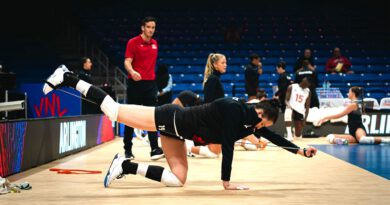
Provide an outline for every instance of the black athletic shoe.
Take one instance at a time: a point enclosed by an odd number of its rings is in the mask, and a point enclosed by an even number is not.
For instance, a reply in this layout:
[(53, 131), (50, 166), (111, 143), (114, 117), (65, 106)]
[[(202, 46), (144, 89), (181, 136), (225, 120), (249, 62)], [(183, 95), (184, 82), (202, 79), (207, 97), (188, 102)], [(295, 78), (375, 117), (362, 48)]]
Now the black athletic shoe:
[(163, 150), (159, 147), (157, 148), (152, 150), (151, 153), (151, 159), (153, 160), (157, 160), (163, 158), (164, 156)]
[(132, 152), (133, 151), (125, 151), (125, 158), (132, 160), (135, 158)]

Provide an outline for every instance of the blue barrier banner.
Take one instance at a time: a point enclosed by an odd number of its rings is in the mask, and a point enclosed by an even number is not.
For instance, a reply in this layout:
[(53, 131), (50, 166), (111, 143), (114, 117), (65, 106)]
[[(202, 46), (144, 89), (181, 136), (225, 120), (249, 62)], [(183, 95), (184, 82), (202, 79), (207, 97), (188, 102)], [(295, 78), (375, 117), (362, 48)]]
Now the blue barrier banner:
[(90, 148), (103, 143), (114, 139), (114, 132), (111, 121), (105, 115), (83, 115), (85, 116), (55, 118), (45, 119), (33, 119), (9, 122), (0, 122), (0, 176), (5, 177), (46, 163)]
[[(53, 91), (45, 96), (42, 91), (43, 84), (22, 84), (19, 91), (27, 93), (27, 100), (28, 118), (38, 118), (55, 117), (72, 116), (76, 116), (81, 114), (81, 99), (58, 90)], [(61, 88), (66, 91), (71, 93), (77, 96), (82, 96), (79, 92), (73, 89), (67, 88)]]

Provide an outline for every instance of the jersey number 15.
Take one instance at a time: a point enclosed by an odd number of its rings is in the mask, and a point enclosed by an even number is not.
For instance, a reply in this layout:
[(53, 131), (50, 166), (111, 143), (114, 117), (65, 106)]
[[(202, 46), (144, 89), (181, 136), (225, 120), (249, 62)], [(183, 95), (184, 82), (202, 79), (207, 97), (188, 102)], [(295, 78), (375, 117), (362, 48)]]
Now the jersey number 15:
[(297, 102), (301, 103), (303, 100), (303, 95), (296, 94), (296, 102)]

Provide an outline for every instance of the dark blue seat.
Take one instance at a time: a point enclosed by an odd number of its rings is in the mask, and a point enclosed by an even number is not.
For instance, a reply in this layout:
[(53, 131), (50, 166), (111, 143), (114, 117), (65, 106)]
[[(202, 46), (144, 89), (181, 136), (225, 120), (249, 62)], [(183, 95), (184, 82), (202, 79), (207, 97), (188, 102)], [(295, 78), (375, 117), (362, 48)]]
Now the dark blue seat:
[(326, 74), (325, 73), (324, 78), (323, 80), (331, 82), (344, 82), (344, 79), (345, 75), (343, 74)]
[(367, 65), (352, 65), (350, 69), (356, 73), (358, 73), (367, 72), (369, 68), (368, 69)]
[[(159, 18), (158, 35), (155, 35), (159, 42), (159, 58), (158, 63), (164, 63), (171, 66), (169, 72), (174, 75), (175, 88), (201, 90), (202, 76), (208, 55), (212, 52), (219, 52), (225, 54), (228, 59), (227, 73), (221, 76), (227, 93), (233, 92), (229, 88), (233, 82), (236, 85), (244, 85), (244, 70), (242, 66), (248, 64), (248, 58), (251, 53), (257, 53), (262, 57), (263, 69), (263, 75), (259, 77), (261, 87), (271, 90), (271, 85), (275, 85), (277, 77), (275, 66), (281, 60), (287, 61), (287, 72), (291, 73), (297, 57), (301, 56), (304, 48), (311, 48), (314, 56), (320, 83), (325, 80), (330, 81), (332, 87), (339, 87), (348, 91), (349, 86), (358, 85), (370, 88), (374, 87), (389, 91), (390, 77), (390, 58), (387, 54), (389, 50), (382, 38), (364, 31), (350, 35), (354, 28), (349, 25), (341, 25), (346, 28), (341, 30), (337, 19), (332, 17), (324, 19), (314, 16), (308, 19), (307, 15), (285, 10), (282, 16), (274, 11), (264, 12), (260, 15), (255, 11), (216, 11), (211, 13), (198, 11), (184, 11), (178, 12), (159, 11), (155, 13)], [(96, 39), (101, 39), (102, 48), (110, 58), (110, 62), (118, 62), (123, 65), (124, 48), (129, 38), (138, 34), (139, 30), (138, 24), (139, 18), (135, 18), (124, 8), (113, 9), (108, 7), (94, 12), (86, 12), (80, 14), (90, 33), (96, 34)], [(335, 46), (340, 46), (344, 55), (350, 58), (352, 65), (351, 70), (355, 71), (355, 75), (324, 75), (326, 62)], [(227, 25), (231, 19), (240, 22), (247, 22), (248, 29), (241, 33), (241, 41), (237, 43), (225, 43), (223, 34), (217, 25)], [(245, 96), (244, 87), (240, 87), (236, 95)], [(357, 17), (361, 14), (351, 13), (351, 18)], [(371, 91), (373, 95), (377, 95), (375, 90)]]
[(380, 100), (385, 97), (386, 97), (386, 92), (382, 91), (377, 91), (379, 92), (365, 92), (365, 97), (375, 98), (376, 99), (380, 102)]

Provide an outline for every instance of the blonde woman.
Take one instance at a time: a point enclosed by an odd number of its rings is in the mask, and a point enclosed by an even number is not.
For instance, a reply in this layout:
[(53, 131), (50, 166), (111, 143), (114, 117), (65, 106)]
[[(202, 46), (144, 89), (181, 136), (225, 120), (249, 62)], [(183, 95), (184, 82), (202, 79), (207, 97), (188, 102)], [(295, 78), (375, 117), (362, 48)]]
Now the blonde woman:
[(208, 57), (204, 73), (203, 89), (204, 97), (204, 103), (208, 103), (213, 101), (219, 98), (223, 98), (225, 93), (224, 92), (223, 85), (220, 80), (220, 76), (226, 72), (227, 64), (226, 58), (223, 54), (217, 53), (211, 53)]
[[(204, 74), (203, 87), (204, 99), (203, 101), (194, 93), (185, 91), (172, 103), (187, 107), (196, 105), (190, 102), (197, 102), (196, 104), (207, 103), (213, 102), (215, 100), (224, 97), (224, 89), (220, 79), (221, 75), (226, 72), (227, 64), (225, 55), (218, 53), (210, 53), (207, 59)], [(194, 136), (195, 147), (191, 142), (187, 142), (187, 147), (190, 151), (189, 156), (191, 153), (203, 156), (209, 158), (216, 158), (221, 152), (221, 144), (210, 144), (206, 145), (202, 142), (201, 137)]]

